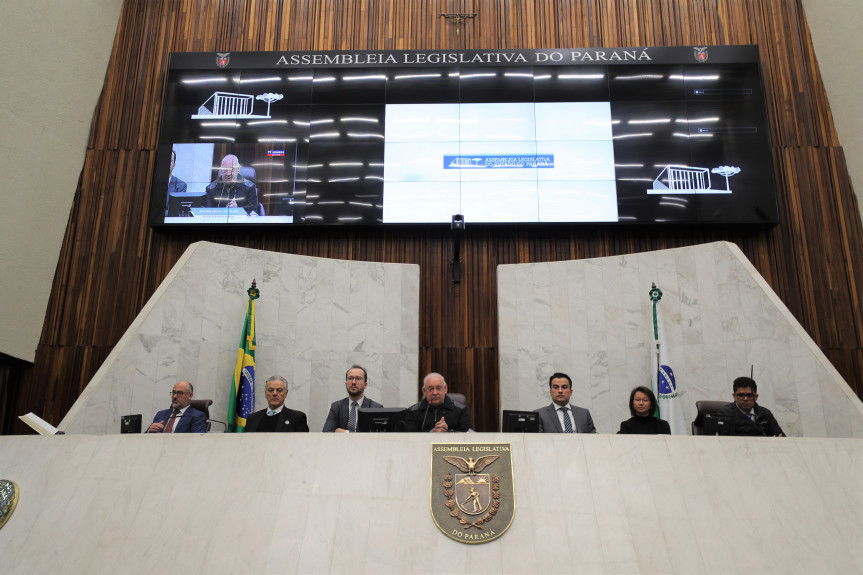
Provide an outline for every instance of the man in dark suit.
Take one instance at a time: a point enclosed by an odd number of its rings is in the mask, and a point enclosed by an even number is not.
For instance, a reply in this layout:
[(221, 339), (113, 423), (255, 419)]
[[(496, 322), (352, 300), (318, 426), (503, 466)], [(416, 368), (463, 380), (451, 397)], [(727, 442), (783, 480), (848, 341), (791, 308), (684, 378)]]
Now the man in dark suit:
[(535, 410), (540, 415), (540, 432), (549, 433), (597, 433), (588, 409), (570, 404), (570, 400), (572, 393), (572, 379), (564, 373), (555, 373), (550, 377), (549, 385), (552, 401), (550, 405)]
[(322, 432), (356, 432), (357, 414), (358, 408), (379, 408), (383, 405), (363, 396), (368, 383), (366, 369), (356, 364), (351, 366), (346, 373), (346, 380), (345, 385), (348, 393), (347, 397), (332, 403)]
[(206, 433), (206, 414), (190, 406), (193, 395), (193, 385), (187, 381), (180, 381), (175, 384), (171, 393), (171, 408), (159, 411), (155, 416), (153, 422), (146, 432), (150, 433)]
[(307, 418), (305, 413), (287, 408), (284, 405), (288, 392), (286, 379), (279, 376), (272, 376), (266, 380), (265, 391), (269, 407), (253, 413), (248, 417), (244, 432), (309, 432)]
[(733, 402), (721, 407), (716, 414), (727, 419), (727, 425), (720, 435), (749, 436), (766, 436), (785, 437), (784, 433), (772, 413), (769, 409), (757, 404), (758, 395), (756, 382), (748, 377), (738, 377), (733, 382)]
[(169, 214), (170, 198), (172, 193), (183, 193), (187, 192), (187, 183), (173, 175), (173, 171), (176, 163), (176, 152), (172, 149), (171, 155), (170, 174), (166, 199), (166, 216), (176, 216), (180, 214)]

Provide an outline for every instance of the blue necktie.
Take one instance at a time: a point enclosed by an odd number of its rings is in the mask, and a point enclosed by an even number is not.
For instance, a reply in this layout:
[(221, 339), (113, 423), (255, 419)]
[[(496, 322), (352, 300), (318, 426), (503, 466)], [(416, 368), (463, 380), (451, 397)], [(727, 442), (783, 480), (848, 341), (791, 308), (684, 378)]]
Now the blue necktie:
[(571, 419), (569, 415), (569, 408), (563, 407), (558, 409), (563, 412), (563, 416), (565, 431), (565, 433), (574, 433), (574, 431)]
[(269, 410), (267, 415), (270, 416), (271, 416), (275, 415), (275, 411), (273, 410)]

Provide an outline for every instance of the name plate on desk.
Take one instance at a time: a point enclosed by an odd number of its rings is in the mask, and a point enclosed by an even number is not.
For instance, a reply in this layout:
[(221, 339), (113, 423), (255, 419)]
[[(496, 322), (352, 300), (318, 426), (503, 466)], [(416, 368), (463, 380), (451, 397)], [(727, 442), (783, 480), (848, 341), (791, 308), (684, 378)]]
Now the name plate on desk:
[(458, 444), (432, 444), (432, 454), (430, 506), (433, 519), (438, 528), (451, 539), (470, 544), (485, 543), (499, 538), (511, 525), (514, 515), (514, 489), (511, 447), (510, 443), (492, 444)]
[(238, 207), (234, 208), (222, 207), (194, 207), (189, 209), (195, 217), (208, 218), (217, 218), (222, 220), (235, 217), (254, 217), (249, 215), (244, 208)]
[(260, 216), (255, 213), (249, 214), (241, 207), (234, 208), (218, 207), (191, 207), (188, 216), (179, 216), (164, 217), (164, 224), (213, 224), (217, 223), (270, 224), (291, 224), (294, 219), (292, 215), (282, 216)]

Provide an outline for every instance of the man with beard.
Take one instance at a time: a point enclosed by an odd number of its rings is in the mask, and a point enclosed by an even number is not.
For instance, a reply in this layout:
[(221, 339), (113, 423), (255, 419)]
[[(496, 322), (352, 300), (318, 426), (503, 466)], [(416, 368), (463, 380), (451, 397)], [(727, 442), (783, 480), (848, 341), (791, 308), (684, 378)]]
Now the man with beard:
[(154, 418), (153, 422), (146, 432), (150, 433), (206, 433), (206, 414), (190, 406), (193, 395), (193, 385), (187, 381), (180, 381), (175, 384), (171, 393), (171, 407), (158, 412)]
[(240, 176), (240, 166), (238, 158), (234, 155), (226, 155), (221, 162), (218, 178), (206, 187), (206, 207), (243, 207), (248, 215), (257, 215), (258, 203), (258, 197), (256, 185)]
[(382, 405), (364, 396), (364, 392), (368, 384), (367, 373), (364, 367), (354, 364), (346, 373), (345, 387), (348, 393), (347, 397), (332, 403), (322, 432), (356, 432), (357, 414), (358, 408), (380, 408)]
[(716, 415), (727, 419), (729, 425), (720, 435), (747, 436), (768, 436), (785, 437), (784, 433), (770, 410), (757, 404), (758, 395), (756, 382), (748, 377), (738, 377), (733, 382), (733, 397), (734, 401), (716, 411)]

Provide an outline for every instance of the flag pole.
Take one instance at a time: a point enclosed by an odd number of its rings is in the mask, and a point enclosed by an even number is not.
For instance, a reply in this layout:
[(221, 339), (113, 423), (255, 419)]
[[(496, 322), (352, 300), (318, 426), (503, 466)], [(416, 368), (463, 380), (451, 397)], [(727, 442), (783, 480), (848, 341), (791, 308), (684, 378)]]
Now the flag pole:
[[(654, 281), (652, 282), (649, 294), (652, 304), (653, 333), (654, 341), (654, 350), (655, 368), (651, 378), (652, 390), (657, 397), (659, 393), (658, 383), (660, 379), (660, 342), (658, 330), (657, 303), (662, 298), (662, 292), (657, 287)], [(661, 418), (659, 405), (657, 403), (655, 415), (657, 418)]]
[(236, 363), (233, 375), (228, 408), (228, 432), (243, 432), (246, 424), (246, 419), (254, 409), (256, 335), (255, 334), (255, 300), (260, 297), (260, 293), (256, 286), (256, 282), (253, 278), (251, 286), (247, 291), (248, 296), (247, 309), (241, 340), (238, 350)]
[(680, 402), (680, 389), (678, 385), (672, 368), (667, 345), (659, 303), (663, 294), (653, 281), (649, 294), (653, 309), (653, 321), (654, 353), (650, 360), (656, 364), (651, 366), (651, 381), (657, 400), (657, 407), (656, 416), (668, 421), (672, 434), (677, 435), (686, 434), (686, 426), (683, 420), (682, 406)]

